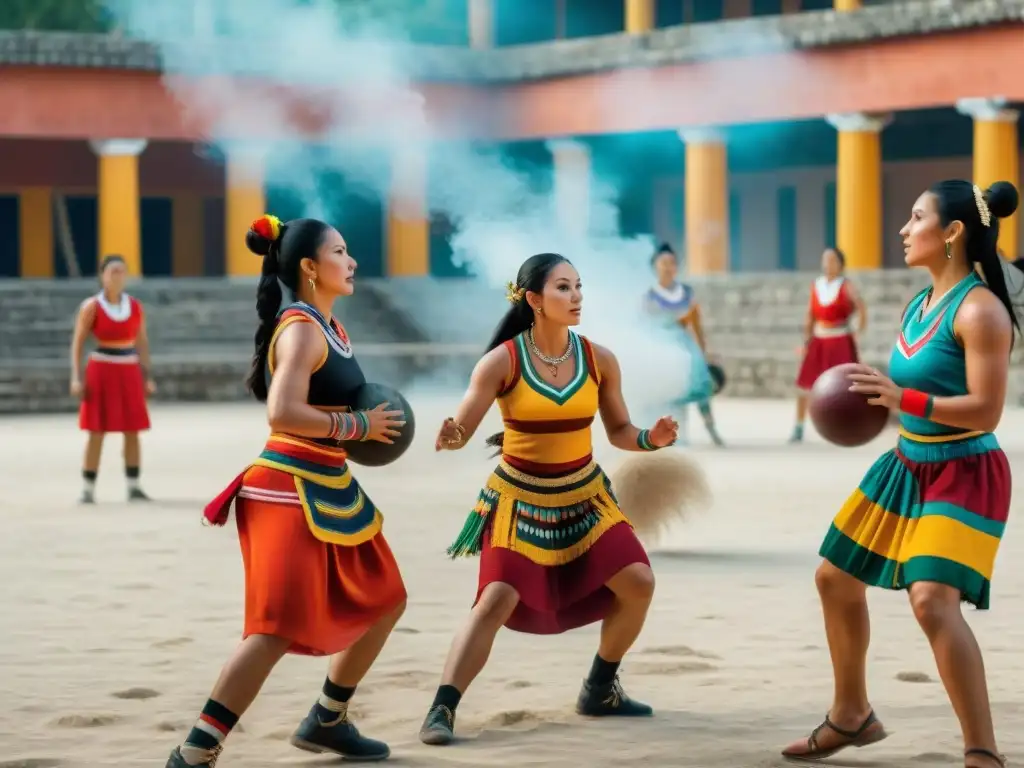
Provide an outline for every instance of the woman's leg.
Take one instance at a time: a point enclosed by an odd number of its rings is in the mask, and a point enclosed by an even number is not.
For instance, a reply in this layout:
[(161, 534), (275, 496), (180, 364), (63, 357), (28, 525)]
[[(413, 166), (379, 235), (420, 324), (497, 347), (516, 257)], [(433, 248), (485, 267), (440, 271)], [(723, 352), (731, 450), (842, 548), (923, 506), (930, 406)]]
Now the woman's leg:
[(791, 443), (803, 442), (804, 428), (808, 407), (808, 392), (804, 390), (799, 390), (796, 399), (796, 420), (793, 432), (790, 439)]
[[(931, 645), (939, 673), (961, 727), (966, 750), (979, 749), (998, 755), (982, 655), (974, 635), (962, 613), (960, 591), (953, 587), (933, 582), (918, 582), (910, 585), (909, 595), (914, 614)], [(968, 756), (967, 764), (973, 768), (998, 768), (999, 761), (981, 754)]]
[(363, 737), (348, 718), (348, 704), (358, 685), (375, 661), (405, 609), (406, 605), (404, 600), (379, 620), (355, 643), (348, 649), (331, 657), (327, 676), (320, 697), (292, 737), (292, 744), (308, 751), (334, 753), (350, 758), (383, 759), (390, 755), (390, 749), (385, 743)]
[(602, 623), (599, 647), (589, 675), (582, 687), (577, 704), (577, 713), (592, 716), (645, 716), (653, 713), (652, 708), (629, 698), (617, 683), (618, 666), (641, 632), (654, 594), (655, 579), (650, 567), (643, 563), (634, 563), (617, 572), (605, 585), (616, 595), (613, 607)]
[(142, 490), (140, 486), (141, 448), (139, 432), (124, 432), (124, 449), (125, 471), (128, 488), (128, 499), (134, 501), (145, 501), (150, 499)]
[(455, 712), (463, 694), (485, 665), (498, 631), (509, 620), (519, 601), (519, 593), (507, 583), (492, 582), (484, 588), (467, 621), (453, 639), (443, 673), (440, 686), (420, 732), (420, 738), (425, 744), (438, 745), (449, 744), (453, 737)]
[(852, 743), (867, 744), (885, 737), (880, 723), (873, 719), (866, 688), (866, 659), (870, 637), (870, 626), (865, 584), (824, 560), (817, 570), (815, 580), (820, 597), (834, 676), (834, 697), (827, 721), (809, 737), (796, 741), (782, 752), (788, 756), (824, 756)]
[(84, 456), (82, 473), (83, 479), (83, 489), (80, 499), (80, 503), (91, 504), (95, 502), (95, 485), (98, 473), (105, 433), (99, 432), (89, 432)]
[(222, 742), (254, 700), (271, 671), (288, 649), (290, 640), (267, 635), (251, 635), (244, 640), (224, 667), (198, 720), (182, 744), (172, 754), (166, 768), (183, 768), (187, 766), (207, 766), (219, 754)]
[(715, 421), (712, 413), (710, 400), (702, 400), (697, 403), (698, 409), (702, 417), (707, 432), (716, 446), (723, 446), (724, 442), (717, 431)]

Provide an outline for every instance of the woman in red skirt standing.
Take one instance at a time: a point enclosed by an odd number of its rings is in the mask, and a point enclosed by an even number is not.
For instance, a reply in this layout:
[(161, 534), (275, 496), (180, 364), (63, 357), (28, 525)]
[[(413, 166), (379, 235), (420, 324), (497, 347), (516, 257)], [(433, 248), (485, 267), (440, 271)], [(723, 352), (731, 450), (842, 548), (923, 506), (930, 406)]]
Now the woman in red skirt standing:
[(822, 274), (812, 284), (809, 305), (805, 320), (804, 333), (803, 359), (796, 382), (798, 389), (796, 423), (790, 442), (797, 443), (802, 441), (807, 410), (809, 392), (818, 377), (827, 370), (838, 365), (859, 362), (855, 336), (851, 325), (852, 315), (858, 315), (857, 335), (864, 332), (867, 320), (866, 306), (858, 293), (844, 274), (845, 256), (838, 248), (828, 248), (822, 254)]
[[(147, 501), (148, 497), (139, 486), (141, 454), (139, 432), (150, 428), (146, 397), (156, 391), (150, 375), (149, 347), (143, 305), (123, 291), (127, 272), (124, 259), (114, 254), (104, 258), (100, 267), (101, 292), (83, 302), (78, 313), (72, 340), (71, 357), (72, 365), (71, 394), (81, 399), (79, 426), (89, 434), (83, 466), (83, 488), (80, 503), (94, 504), (94, 491), (105, 434), (111, 432), (124, 433), (124, 455), (129, 501)], [(97, 347), (89, 356), (83, 383), (81, 368), (83, 346), (90, 335), (95, 338)]]

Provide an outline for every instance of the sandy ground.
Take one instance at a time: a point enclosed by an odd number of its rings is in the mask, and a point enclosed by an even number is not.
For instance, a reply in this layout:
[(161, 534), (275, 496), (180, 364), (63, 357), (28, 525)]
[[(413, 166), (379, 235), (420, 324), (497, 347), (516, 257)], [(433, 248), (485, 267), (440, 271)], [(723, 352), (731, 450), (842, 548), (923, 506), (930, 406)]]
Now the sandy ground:
[[(413, 397), (421, 434), (407, 456), (392, 469), (358, 470), (363, 484), (386, 513), (386, 529), (411, 591), (408, 613), (357, 694), (353, 710), (364, 733), (390, 741), (395, 765), (420, 766), (618, 766), (626, 764), (744, 768), (783, 765), (778, 749), (819, 722), (830, 701), (831, 677), (813, 578), (818, 544), (834, 512), (875, 456), (894, 441), (890, 431), (864, 449), (836, 449), (811, 436), (803, 447), (784, 446), (792, 418), (789, 402), (716, 402), (727, 450), (707, 446), (694, 413), (690, 420), (694, 454), (704, 465), (716, 498), (712, 509), (678, 527), (652, 550), (659, 588), (645, 631), (622, 669), (627, 690), (656, 707), (657, 717), (641, 722), (583, 721), (571, 709), (596, 647), (596, 627), (546, 639), (502, 632), (488, 666), (459, 708), (461, 742), (444, 750), (421, 746), (416, 733), (436, 685), (451, 636), (467, 612), (475, 586), (475, 561), (449, 562), (443, 554), (491, 466), (481, 447), (435, 456), (431, 446), (435, 426), (451, 409), (450, 400)], [(4, 509), (0, 545), (0, 767), (158, 766), (186, 732), (239, 636), (242, 608), (242, 570), (234, 528), (201, 528), (199, 510), (258, 452), (266, 432), (261, 411), (255, 404), (155, 408), (153, 432), (145, 437), (144, 485), (159, 502), (147, 507), (126, 505), (117, 437), (106, 449), (95, 508), (76, 507), (81, 437), (71, 416), (0, 420)], [(873, 703), (893, 736), (875, 748), (841, 756), (847, 766), (961, 766), (959, 735), (929, 651), (901, 593), (872, 593), (873, 629), (870, 674)], [(1024, 687), (1024, 538), (1012, 524), (1002, 549), (995, 579), (992, 612), (967, 612), (986, 654), (1002, 750), (1024, 761)], [(221, 766), (328, 765), (291, 748), (285, 739), (318, 694), (326, 664), (313, 658), (286, 658), (230, 739)], [(1014, 465), (1024, 457), (1024, 412), (1009, 412), (999, 432)], [(621, 456), (601, 443), (597, 455), (610, 471)]]

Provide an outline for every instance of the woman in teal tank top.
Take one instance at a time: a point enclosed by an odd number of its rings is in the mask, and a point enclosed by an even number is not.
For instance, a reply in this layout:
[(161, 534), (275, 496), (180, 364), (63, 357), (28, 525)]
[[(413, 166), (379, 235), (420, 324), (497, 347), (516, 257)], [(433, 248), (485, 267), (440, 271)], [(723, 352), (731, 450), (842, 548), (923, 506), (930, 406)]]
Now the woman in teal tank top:
[(1005, 403), (1010, 354), (1018, 321), (997, 250), (998, 219), (1013, 214), (1019, 198), (1013, 185), (1001, 181), (985, 191), (965, 180), (939, 182), (916, 200), (910, 220), (901, 231), (908, 266), (928, 269), (932, 284), (908, 303), (890, 362), (890, 378), (867, 366), (851, 376), (851, 390), (866, 394), (871, 404), (900, 411), (898, 445), (877, 460), (836, 516), (819, 551), (824, 560), (816, 573), (835, 678), (834, 704), (821, 725), (782, 752), (791, 759), (818, 760), (849, 746), (870, 745), (888, 736), (868, 703), (865, 668), (870, 630), (865, 586), (908, 591), (912, 610), (931, 645), (941, 677), (961, 726), (967, 768), (1001, 768), (1005, 763), (996, 746), (981, 652), (961, 612), (961, 602), (988, 609), (993, 566), (1010, 508), (1010, 469), (994, 434)]

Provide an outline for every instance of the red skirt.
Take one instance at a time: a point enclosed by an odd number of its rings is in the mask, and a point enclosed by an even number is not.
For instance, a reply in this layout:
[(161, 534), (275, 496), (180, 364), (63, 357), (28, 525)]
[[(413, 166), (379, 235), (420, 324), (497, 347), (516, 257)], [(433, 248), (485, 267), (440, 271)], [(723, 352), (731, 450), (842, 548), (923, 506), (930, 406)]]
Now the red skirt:
[[(331, 655), (349, 648), (373, 626), (405, 601), (407, 594), (399, 567), (382, 533), (357, 547), (325, 543), (312, 535), (303, 510), (298, 501), (293, 477), (283, 471), (253, 466), (243, 475), (243, 484), (268, 491), (267, 497), (280, 496), (282, 502), (237, 498), (235, 512), (245, 572), (245, 611), (243, 637), (260, 634), (290, 639), (289, 653), (316, 656)], [(296, 495), (294, 502), (286, 494)]]
[(81, 430), (98, 433), (117, 432), (136, 432), (150, 429), (150, 424), (142, 366), (137, 362), (110, 362), (91, 358), (86, 365), (83, 397), (80, 405), (79, 424)]
[(509, 549), (490, 545), (490, 530), (484, 532), (480, 562), (477, 601), (487, 585), (495, 582), (508, 584), (518, 592), (520, 600), (505, 626), (515, 631), (531, 634), (557, 634), (603, 620), (613, 606), (614, 594), (604, 584), (624, 568), (635, 563), (650, 564), (647, 554), (628, 523), (618, 523), (604, 532), (585, 553), (564, 565), (548, 566), (535, 563), (523, 555)]
[(845, 334), (840, 336), (828, 337), (813, 337), (808, 344), (806, 352), (796, 380), (797, 387), (806, 390), (810, 390), (818, 377), (831, 368), (839, 365), (858, 362), (859, 358), (855, 339), (852, 334)]

